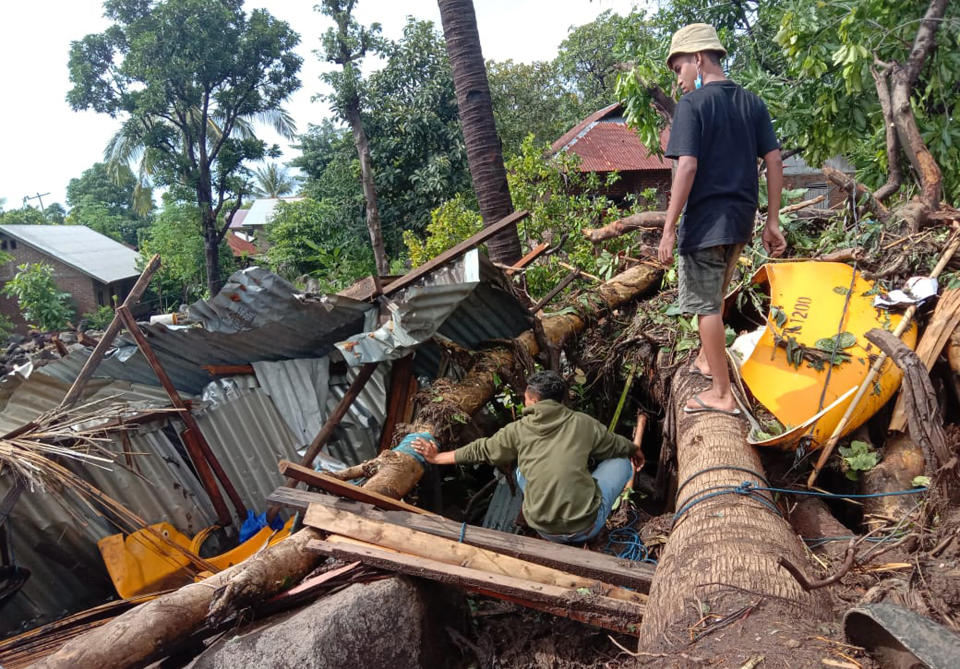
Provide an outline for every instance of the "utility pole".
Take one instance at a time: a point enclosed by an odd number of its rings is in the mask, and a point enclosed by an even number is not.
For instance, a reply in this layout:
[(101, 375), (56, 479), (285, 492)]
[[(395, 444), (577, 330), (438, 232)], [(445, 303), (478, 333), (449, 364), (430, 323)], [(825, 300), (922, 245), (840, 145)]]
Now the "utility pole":
[(24, 206), (28, 205), (27, 204), (27, 200), (37, 199), (39, 203), (41, 214), (44, 210), (42, 202), (42, 197), (50, 194), (49, 192), (41, 194), (38, 191), (37, 194), (33, 196), (24, 196), (23, 199)]

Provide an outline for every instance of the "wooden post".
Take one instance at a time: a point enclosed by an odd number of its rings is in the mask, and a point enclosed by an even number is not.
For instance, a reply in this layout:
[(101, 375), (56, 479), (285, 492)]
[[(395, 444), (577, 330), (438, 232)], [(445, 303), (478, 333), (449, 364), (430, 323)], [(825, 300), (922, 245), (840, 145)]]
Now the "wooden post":
[[(79, 398), (85, 386), (90, 379), (120, 330), (122, 324), (118, 309), (110, 324), (97, 344), (94, 350), (84, 364), (75, 380), (61, 402), (59, 408), (64, 409), (71, 407)], [(120, 308), (128, 308), (136, 304), (148, 286), (153, 275), (159, 268), (162, 263), (159, 254), (152, 256)]]
[(382, 427), (381, 436), (378, 448), (378, 453), (390, 448), (397, 422), (401, 421), (408, 401), (411, 387), (411, 381), (415, 381), (412, 371), (412, 354), (395, 361), (391, 370), (391, 377), (388, 392), (388, 402), (387, 413)]
[(211, 468), (232, 502), (241, 521), (246, 517), (246, 509), (237, 491), (209, 447), (198, 425), (153, 351), (129, 310), (124, 306), (117, 308), (117, 313), (137, 343), (139, 349), (156, 375), (174, 407), (181, 410), (180, 417), (188, 429), (181, 435), (208, 494), (216, 510), (219, 522), (223, 525), (230, 525), (232, 520), (215, 481), (210, 472)]

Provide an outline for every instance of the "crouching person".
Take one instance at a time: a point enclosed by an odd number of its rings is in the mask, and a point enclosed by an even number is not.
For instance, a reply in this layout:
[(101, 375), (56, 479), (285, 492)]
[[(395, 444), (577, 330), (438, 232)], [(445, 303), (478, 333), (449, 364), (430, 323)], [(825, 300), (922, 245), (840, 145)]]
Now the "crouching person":
[[(482, 462), (504, 466), (517, 462), (516, 479), (523, 493), (523, 514), (527, 524), (548, 540), (565, 543), (579, 543), (593, 538), (603, 528), (615, 501), (634, 474), (633, 464), (641, 468), (645, 459), (639, 446), (641, 435), (635, 435), (634, 442), (607, 431), (604, 425), (586, 414), (569, 409), (562, 404), (566, 391), (565, 381), (556, 372), (540, 371), (528, 377), (522, 418), (506, 426), (490, 437), (476, 440), (454, 451), (438, 452), (435, 442), (420, 438), (413, 441), (412, 447), (430, 463), (463, 465)], [(592, 472), (587, 468), (590, 457), (600, 462)]]

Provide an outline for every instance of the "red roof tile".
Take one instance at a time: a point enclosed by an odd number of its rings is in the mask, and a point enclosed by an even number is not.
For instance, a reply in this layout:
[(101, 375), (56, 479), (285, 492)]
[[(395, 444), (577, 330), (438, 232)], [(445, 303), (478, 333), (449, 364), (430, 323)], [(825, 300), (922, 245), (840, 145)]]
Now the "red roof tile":
[(234, 256), (238, 257), (246, 255), (248, 256), (258, 254), (259, 250), (256, 245), (239, 237), (234, 232), (229, 232), (226, 236), (227, 242)]
[[(584, 172), (659, 170), (670, 170), (670, 162), (650, 153), (633, 130), (627, 126), (622, 114), (622, 105), (618, 103), (597, 111), (579, 123), (554, 143), (551, 148), (555, 154), (562, 150), (572, 152), (581, 158), (580, 170)], [(668, 129), (661, 132), (661, 148), (665, 149), (669, 133)]]

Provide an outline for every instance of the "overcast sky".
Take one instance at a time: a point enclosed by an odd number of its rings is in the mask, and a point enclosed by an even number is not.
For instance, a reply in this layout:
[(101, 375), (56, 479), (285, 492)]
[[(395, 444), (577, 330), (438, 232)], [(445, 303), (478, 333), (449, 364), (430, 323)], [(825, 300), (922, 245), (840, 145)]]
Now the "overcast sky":
[[(67, 182), (101, 159), (108, 139), (117, 129), (121, 121), (91, 111), (73, 112), (64, 100), (70, 86), (67, 65), (70, 42), (107, 28), (100, 0), (31, 0), (27, 2), (5, 2), (0, 14), (0, 64), (5, 101), (0, 106), (0, 139), (3, 153), (0, 162), (0, 198), (5, 198), (4, 210), (21, 207), (24, 196), (41, 193), (44, 207), (56, 201), (66, 206), (65, 193)], [(527, 62), (552, 59), (570, 27), (589, 22), (607, 8), (624, 15), (639, 0), (474, 0), (484, 58)], [(323, 104), (310, 102), (310, 97), (321, 90), (318, 78), (323, 68), (311, 51), (319, 46), (319, 37), (329, 25), (326, 18), (313, 11), (314, 0), (248, 0), (246, 8), (262, 7), (289, 23), (302, 37), (298, 50), (304, 61), (300, 75), (303, 86), (286, 104), (302, 132), (311, 123), (319, 123), (328, 112)], [(399, 39), (407, 15), (430, 20), (441, 27), (436, 0), (359, 0), (354, 14), (361, 23), (381, 22), (385, 37)], [(264, 132), (264, 140), (281, 143), (276, 137)]]

